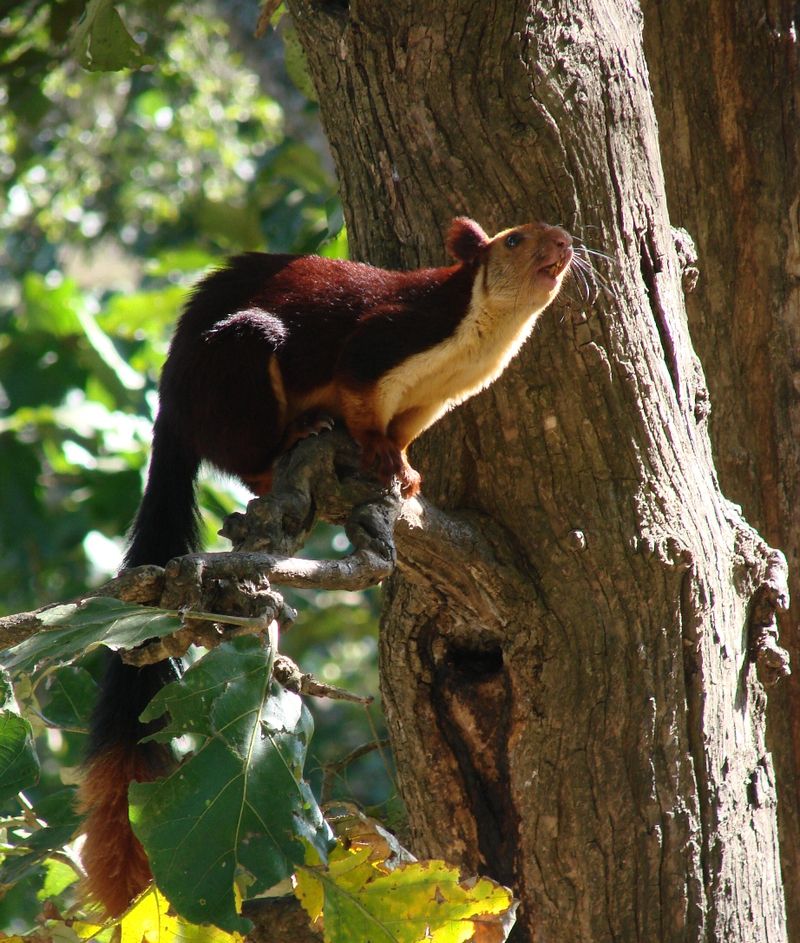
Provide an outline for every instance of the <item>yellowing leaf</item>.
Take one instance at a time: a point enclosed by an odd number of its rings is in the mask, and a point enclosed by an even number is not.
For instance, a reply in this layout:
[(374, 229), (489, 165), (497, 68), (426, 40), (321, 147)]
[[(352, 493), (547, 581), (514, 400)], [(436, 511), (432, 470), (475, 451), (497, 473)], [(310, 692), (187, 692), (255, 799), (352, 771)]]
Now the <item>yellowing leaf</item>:
[[(322, 885), (313, 875), (311, 871), (302, 870), (297, 872), (292, 879), (295, 894), (310, 917), (313, 924), (321, 917), (324, 900)], [(304, 863), (311, 868), (322, 866), (323, 862), (316, 848), (308, 842), (304, 842)], [(332, 850), (334, 854), (338, 853), (341, 846), (339, 842)]]
[(53, 943), (78, 943), (82, 940), (97, 940), (108, 941), (111, 932), (102, 924), (78, 920), (71, 920), (68, 925), (64, 920), (48, 920), (45, 925), (49, 940)]
[(330, 855), (328, 867), (303, 868), (298, 880), (296, 894), (314, 920), (319, 916), (319, 895), (323, 898), (321, 911), (326, 943), (420, 943), (427, 940), (436, 943), (466, 943), (471, 940), (487, 943), (503, 943), (513, 925), (516, 904), (510, 891), (487, 878), (462, 879), (457, 869), (437, 860), (405, 863), (386, 874), (380, 862), (370, 860), (371, 846), (347, 849), (340, 843)]
[(329, 857), (329, 873), (340, 887), (356, 890), (363, 887), (366, 882), (380, 873), (384, 873), (379, 864), (372, 859), (372, 847), (354, 845), (348, 848), (338, 844)]
[(169, 904), (165, 897), (152, 885), (125, 915), (120, 922), (121, 932), (120, 943), (240, 943), (245, 938), (235, 933), (230, 934), (210, 926), (199, 926), (191, 924), (169, 911)]
[(308, 915), (312, 924), (316, 923), (322, 915), (324, 904), (324, 889), (322, 884), (311, 871), (303, 870), (297, 873), (294, 891), (297, 898)]

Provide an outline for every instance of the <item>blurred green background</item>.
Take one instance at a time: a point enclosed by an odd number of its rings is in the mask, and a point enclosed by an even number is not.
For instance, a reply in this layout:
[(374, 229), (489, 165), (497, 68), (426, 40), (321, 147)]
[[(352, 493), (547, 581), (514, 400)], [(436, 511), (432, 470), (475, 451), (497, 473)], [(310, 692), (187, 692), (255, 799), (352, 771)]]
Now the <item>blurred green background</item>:
[[(13, 613), (71, 597), (113, 575), (121, 559), (125, 534), (136, 508), (147, 463), (158, 376), (174, 323), (191, 285), (228, 254), (250, 249), (347, 255), (341, 210), (313, 105), (288, 81), (285, 50), (277, 33), (254, 40), (257, 5), (253, 3), (132, 3), (116, 5), (144, 64), (135, 70), (88, 72), (69, 49), (69, 38), (85, 7), (83, 0), (0, 4), (0, 551), (0, 614)], [(375, 592), (286, 594), (301, 616), (283, 641), (286, 654), (325, 681), (377, 697), (376, 631), (378, 600)], [(49, 695), (55, 704), (69, 686), (73, 720), (63, 728), (33, 717), (43, 768), (40, 784), (25, 797), (50, 824), (70, 829), (69, 797), (80, 761), (96, 666), (90, 662)], [(307, 773), (318, 788), (323, 768), (383, 731), (379, 710), (319, 700), (310, 704), (317, 726)], [(59, 867), (20, 860), (2, 833), (0, 884), (15, 884), (0, 903), (0, 929), (16, 932), (32, 925), (43, 897), (59, 891)], [(397, 808), (386, 752), (372, 751), (337, 777), (335, 795), (354, 799), (386, 816)], [(224, 548), (216, 534), (225, 515), (249, 499), (245, 489), (219, 475), (205, 474), (200, 487), (207, 547)], [(307, 552), (319, 556), (340, 555), (348, 546), (341, 531), (319, 528)], [(289, 70), (305, 91), (296, 45), (288, 33)], [(12, 829), (22, 810), (11, 802), (0, 828)]]

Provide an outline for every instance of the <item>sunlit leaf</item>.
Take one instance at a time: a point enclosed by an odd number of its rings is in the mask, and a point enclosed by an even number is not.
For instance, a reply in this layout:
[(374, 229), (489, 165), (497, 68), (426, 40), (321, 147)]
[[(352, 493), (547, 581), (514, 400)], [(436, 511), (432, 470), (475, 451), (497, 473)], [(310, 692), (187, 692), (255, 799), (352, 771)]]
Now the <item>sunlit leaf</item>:
[(130, 336), (135, 333), (147, 332), (154, 341), (158, 340), (167, 327), (171, 327), (176, 319), (187, 296), (186, 289), (181, 286), (171, 285), (162, 289), (151, 291), (140, 291), (133, 294), (118, 294), (109, 300), (97, 322), (106, 330)]
[(371, 846), (346, 848), (339, 844), (330, 855), (327, 867), (303, 868), (298, 878), (297, 895), (303, 905), (312, 904), (311, 916), (318, 912), (319, 890), (313, 891), (314, 882), (318, 883), (324, 898), (322, 916), (326, 943), (352, 943), (357, 940), (373, 943), (466, 943), (471, 940), (487, 943), (503, 943), (513, 925), (516, 904), (510, 891), (487, 878), (462, 879), (459, 870), (437, 860), (405, 863), (388, 872), (372, 855)]
[(132, 909), (124, 916), (120, 923), (121, 931), (120, 943), (241, 943), (243, 937), (237, 933), (227, 933), (214, 927), (193, 925), (171, 911), (169, 901), (154, 887), (143, 894)]
[(156, 88), (151, 88), (136, 97), (134, 107), (136, 113), (148, 118), (152, 119), (159, 110), (170, 106), (170, 99), (163, 89)]
[(199, 273), (214, 266), (219, 266), (221, 261), (218, 257), (196, 246), (190, 246), (185, 248), (166, 250), (160, 253), (157, 258), (150, 260), (147, 265), (147, 271), (149, 275), (166, 276), (176, 273)]
[(44, 332), (50, 335), (62, 336), (81, 334), (82, 329), (78, 315), (78, 308), (82, 301), (82, 297), (75, 283), (67, 279), (55, 286), (49, 286), (44, 277), (36, 273), (28, 273), (23, 280), (23, 301), (25, 308), (25, 322), (31, 330)]
[(38, 895), (40, 900), (46, 900), (57, 896), (79, 879), (79, 875), (75, 869), (63, 861), (50, 858), (43, 863), (46, 873), (45, 881)]
[(115, 651), (132, 649), (149, 639), (170, 634), (181, 628), (181, 621), (177, 616), (160, 609), (125, 603), (109, 597), (94, 597), (80, 604), (69, 604), (49, 609), (40, 614), (41, 623), (52, 628), (37, 633), (16, 646), (0, 653), (0, 665), (11, 673), (29, 673), (57, 665), (69, 664), (102, 644)]
[[(102, 925), (84, 920), (68, 919), (70, 921), (53, 919), (46, 922), (48, 938), (47, 943), (79, 943), (84, 940), (99, 943), (111, 943), (112, 933)], [(29, 943), (42, 943), (38, 940), (34, 940)]]
[[(311, 923), (314, 924), (322, 917), (325, 900), (324, 886), (312, 869), (317, 869), (323, 866), (323, 863), (313, 847), (306, 846), (304, 863), (311, 867), (298, 869), (294, 877), (294, 891), (295, 895), (308, 915)], [(330, 851), (334, 856), (338, 853), (339, 843)]]
[(167, 727), (153, 736), (159, 739), (189, 731), (200, 739), (199, 745), (171, 776), (159, 782), (131, 785), (131, 817), (135, 832), (147, 851), (154, 876), (178, 912), (195, 923), (211, 922), (228, 931), (246, 931), (249, 924), (236, 913), (234, 882), (245, 878), (249, 894), (258, 894), (290, 876), (305, 855), (300, 838), (325, 857), (330, 833), (301, 773), (312, 728), (310, 716), (297, 695), (270, 685), (271, 657), (256, 638), (242, 638), (218, 647), (189, 669), (183, 678), (160, 691), (142, 717), (148, 720), (167, 710), (169, 719)]
[(79, 310), (78, 314), (81, 328), (86, 339), (99, 358), (101, 370), (110, 371), (112, 379), (120, 383), (123, 388), (129, 390), (138, 390), (144, 386), (144, 378), (130, 367), (119, 354), (110, 338), (101, 328), (94, 317), (85, 310)]

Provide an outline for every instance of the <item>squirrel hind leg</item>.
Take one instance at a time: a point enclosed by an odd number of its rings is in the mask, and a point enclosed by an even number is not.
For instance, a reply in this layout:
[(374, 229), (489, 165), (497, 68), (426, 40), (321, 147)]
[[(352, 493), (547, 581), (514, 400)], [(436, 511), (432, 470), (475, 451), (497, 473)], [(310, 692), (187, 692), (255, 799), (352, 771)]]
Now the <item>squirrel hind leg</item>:
[(273, 471), (271, 467), (262, 473), (248, 475), (242, 474), (238, 476), (244, 485), (257, 497), (263, 497), (271, 492), (273, 481)]
[(271, 465), (280, 452), (287, 425), (287, 396), (277, 354), (279, 340), (272, 336), (280, 322), (264, 312), (246, 311), (232, 316), (203, 336), (204, 343), (192, 347), (191, 361), (186, 367), (192, 378), (191, 383), (179, 387), (168, 380), (166, 390), (162, 380), (162, 399), (173, 399), (189, 430), (193, 447), (197, 454), (224, 472), (237, 476), (258, 494), (268, 492)]
[[(211, 378), (188, 408), (190, 412), (193, 444), (198, 454), (221, 470), (237, 476), (258, 494), (268, 491), (272, 464), (282, 450), (282, 441), (286, 432), (286, 401), (276, 357), (263, 345), (253, 344), (246, 354), (237, 338), (226, 346), (226, 352), (238, 367), (238, 371), (208, 369), (206, 376)], [(223, 347), (219, 339), (216, 346)], [(252, 486), (260, 481), (259, 487)]]
[[(335, 420), (330, 415), (316, 410), (312, 410), (300, 415), (287, 426), (278, 451), (279, 455), (287, 452), (299, 442), (333, 428)], [(272, 466), (261, 472), (238, 475), (243, 482), (257, 497), (263, 497), (271, 491), (273, 483), (274, 472)]]
[(364, 471), (376, 473), (383, 486), (389, 486), (393, 477), (399, 478), (403, 497), (412, 497), (420, 491), (421, 477), (408, 463), (405, 450), (414, 436), (406, 436), (407, 429), (394, 428), (394, 421), (387, 421), (382, 415), (386, 409), (374, 387), (360, 390), (342, 383), (339, 389), (339, 405), (349, 433), (361, 449), (361, 466)]
[(385, 486), (389, 486), (394, 476), (400, 480), (401, 492), (405, 498), (414, 496), (420, 491), (421, 477), (409, 464), (404, 450), (399, 448), (393, 440), (383, 433), (375, 431), (362, 431), (353, 435), (362, 449), (362, 467), (364, 471), (377, 473), (377, 477)]

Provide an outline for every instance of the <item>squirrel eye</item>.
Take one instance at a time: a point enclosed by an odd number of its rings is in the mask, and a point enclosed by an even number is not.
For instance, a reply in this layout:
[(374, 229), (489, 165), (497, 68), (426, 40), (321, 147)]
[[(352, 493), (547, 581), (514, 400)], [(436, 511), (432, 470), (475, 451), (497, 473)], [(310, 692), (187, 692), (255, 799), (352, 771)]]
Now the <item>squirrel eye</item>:
[(522, 241), (522, 236), (518, 233), (510, 233), (505, 239), (505, 243), (506, 247), (512, 249), (516, 247)]

